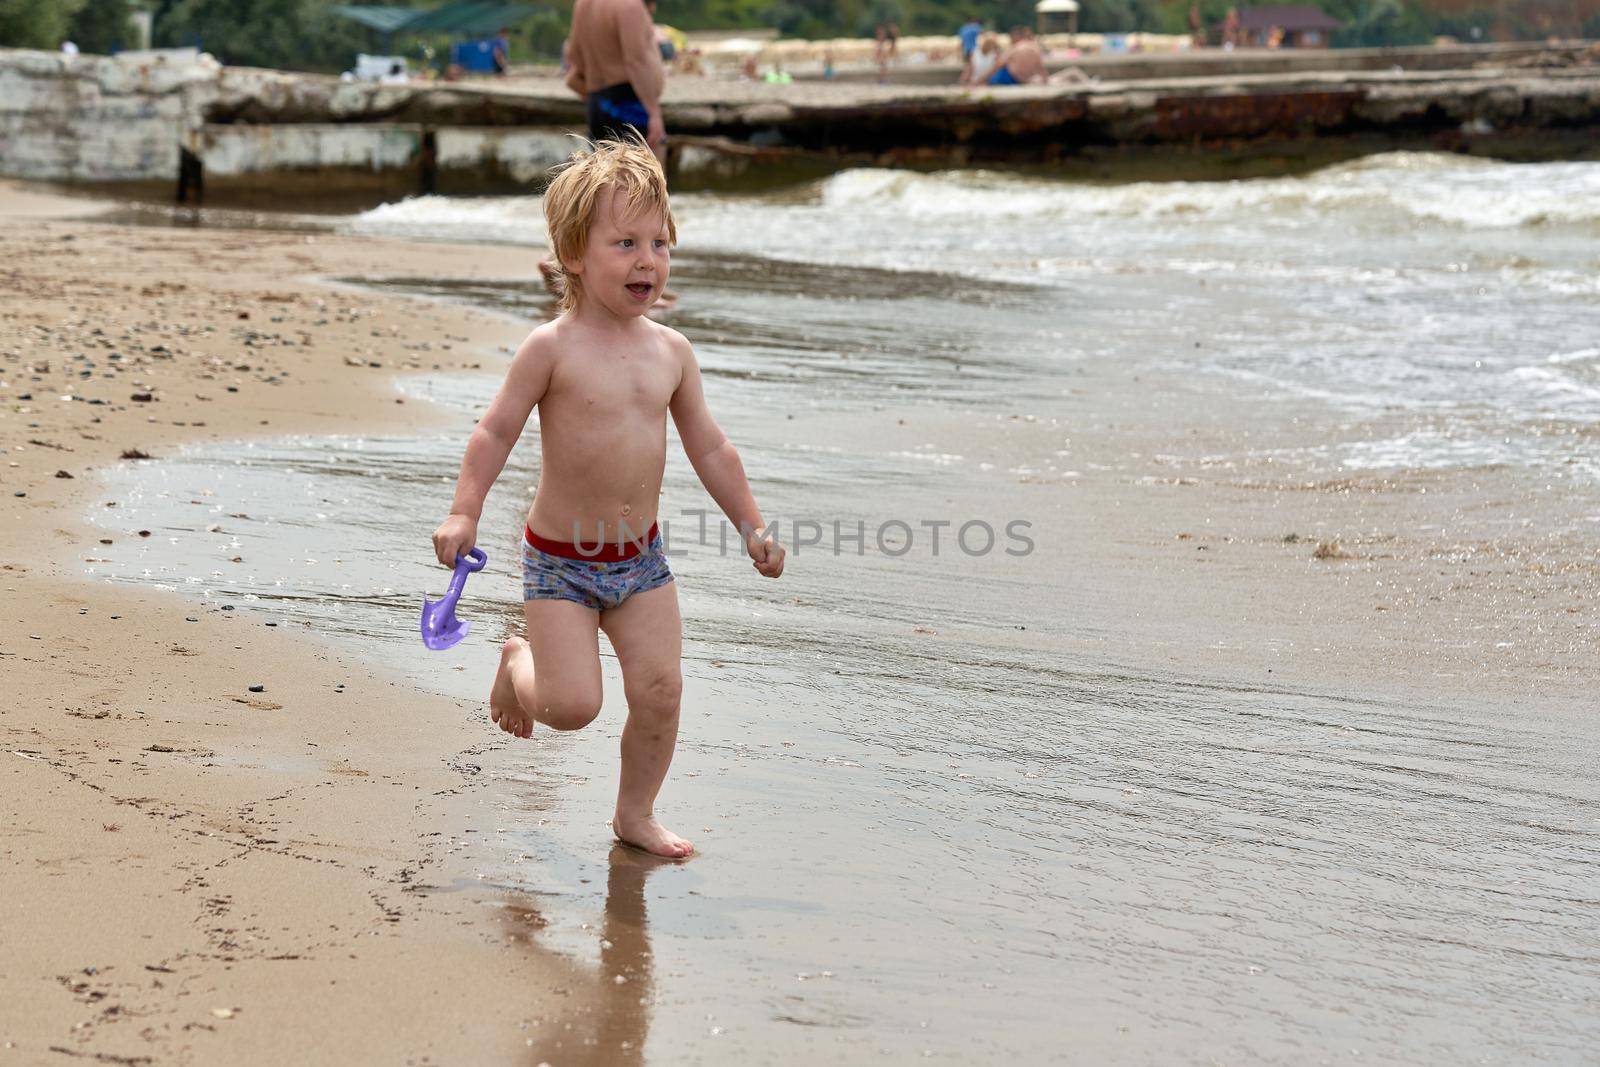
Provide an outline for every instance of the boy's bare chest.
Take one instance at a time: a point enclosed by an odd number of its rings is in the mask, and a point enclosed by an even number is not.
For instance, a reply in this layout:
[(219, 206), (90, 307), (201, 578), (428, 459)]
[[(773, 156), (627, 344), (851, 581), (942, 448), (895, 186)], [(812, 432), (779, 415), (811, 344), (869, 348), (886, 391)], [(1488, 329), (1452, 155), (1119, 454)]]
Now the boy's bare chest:
[(558, 406), (564, 410), (595, 417), (608, 415), (659, 416), (664, 413), (678, 384), (679, 370), (677, 362), (665, 353), (646, 351), (589, 354), (564, 361), (552, 379), (545, 406)]

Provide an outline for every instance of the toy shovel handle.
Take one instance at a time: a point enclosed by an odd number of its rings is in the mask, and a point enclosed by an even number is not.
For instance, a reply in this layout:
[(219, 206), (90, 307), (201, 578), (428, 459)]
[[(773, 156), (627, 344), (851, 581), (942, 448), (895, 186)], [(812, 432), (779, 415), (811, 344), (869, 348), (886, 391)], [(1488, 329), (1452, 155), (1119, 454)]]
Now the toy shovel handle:
[(459, 598), (468, 575), (480, 570), (486, 565), (487, 557), (481, 549), (474, 547), (464, 556), (458, 555), (456, 564), (447, 596), (453, 599)]

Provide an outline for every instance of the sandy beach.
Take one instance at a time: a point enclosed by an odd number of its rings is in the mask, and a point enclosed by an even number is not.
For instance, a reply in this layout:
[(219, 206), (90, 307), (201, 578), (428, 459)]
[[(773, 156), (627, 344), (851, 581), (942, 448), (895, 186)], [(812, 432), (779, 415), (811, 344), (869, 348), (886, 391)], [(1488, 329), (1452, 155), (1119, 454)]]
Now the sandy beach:
[[(8, 1062), (220, 1063), (506, 1062), (526, 1052), (526, 1014), (506, 1005), (506, 990), (550, 990), (562, 972), (528, 946), (522, 929), (500, 929), (470, 895), (426, 896), (417, 889), (461, 877), (449, 857), (473, 826), (462, 799), (473, 790), (472, 751), (490, 741), (477, 710), (423, 697), (299, 634), (229, 611), (203, 611), (177, 597), (82, 581), (82, 562), (102, 549), (80, 520), (89, 508), (114, 506), (97, 484), (98, 472), (133, 450), (157, 457), (184, 440), (344, 427), (354, 418), (377, 429), (430, 418), (426, 410), (397, 403), (390, 380), (409, 365), (478, 364), (518, 336), (482, 317), (320, 288), (305, 275), (379, 269), (399, 248), (357, 238), (329, 247), (282, 235), (165, 232), (52, 221), (86, 204), (5, 190), (5, 231), (4, 593), (9, 635), (4, 641), (4, 892), (8, 949), (0, 973), (8, 1008), (0, 1035)], [(477, 251), (436, 246), (411, 251), (454, 273), (513, 268)], [(388, 332), (403, 316), (432, 343), (426, 354)], [(93, 377), (79, 377), (80, 353), (95, 361)]]
[[(391, 275), (466, 280), (534, 279), (537, 249), (318, 233), (140, 227), (95, 220), (93, 202), (0, 185), (0, 428), (4, 605), (0, 881), (9, 949), (0, 960), (0, 1063), (617, 1063), (642, 1061), (644, 997), (616, 993), (652, 954), (643, 931), (643, 874), (596, 829), (577, 838), (588, 865), (609, 868), (608, 929), (598, 972), (540, 938), (542, 902), (484, 875), (484, 838), (500, 829), (484, 794), (526, 751), (488, 727), (481, 702), (422, 691), (404, 673), (248, 608), (88, 575), (106, 545), (153, 535), (120, 523), (105, 476), (120, 464), (159, 463), (180, 448), (286, 435), (420, 433), (460, 428), (461, 416), (396, 392), (396, 381), (420, 373), (498, 372), (527, 323), (460, 304), (332, 283), (329, 279)], [(1593, 707), (1600, 566), (1593, 538), (1566, 533), (1590, 505), (1504, 470), (1304, 479), (1266, 458), (1305, 432), (1294, 404), (1245, 424), (1236, 409), (1166, 415), (1130, 400), (1071, 427), (1074, 474), (1022, 473), (1007, 485), (1054, 534), (1045, 558), (1079, 576), (1075, 631), (1053, 648), (1059, 662), (1108, 664), (1250, 692), (1325, 691), (1425, 703), (1432, 714), (1490, 706), (1577, 735)], [(942, 416), (908, 408), (902, 412), (810, 412), (837, 439), (914, 450)], [(1062, 428), (1016, 412), (964, 430), (968, 458), (993, 460)], [(699, 664), (690, 691), (757, 710), (772, 678)], [(814, 1027), (795, 1026), (796, 1044), (782, 1048), (753, 1030), (744, 1063), (829, 1055)], [(783, 772), (753, 761), (742, 772), (771, 792), (772, 811), (747, 808), (746, 836), (785, 818)], [(1104, 1020), (1081, 1028), (1079, 1054), (1133, 1062), (1126, 1029)], [(684, 869), (706, 892), (742, 855), (735, 836)], [(923, 641), (946, 621), (897, 618), (896, 640)], [(961, 668), (958, 623), (927, 655)], [(822, 887), (814, 907), (846, 907), (849, 889)], [(929, 766), (953, 780), (956, 756), (929, 752)], [(801, 679), (788, 691), (799, 704), (824, 700)], [(1125, 804), (1133, 786), (1106, 781), (1110, 804)], [(952, 490), (952, 513), (985, 506)], [(239, 505), (217, 498), (224, 529)], [(651, 996), (672, 998), (666, 971)]]

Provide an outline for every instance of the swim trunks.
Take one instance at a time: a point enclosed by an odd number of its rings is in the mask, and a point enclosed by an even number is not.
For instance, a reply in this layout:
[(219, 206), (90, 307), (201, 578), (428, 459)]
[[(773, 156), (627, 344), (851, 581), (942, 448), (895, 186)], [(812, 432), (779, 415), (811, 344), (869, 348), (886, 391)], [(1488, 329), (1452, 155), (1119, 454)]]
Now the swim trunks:
[(589, 93), (586, 98), (590, 141), (598, 141), (604, 139), (627, 140), (635, 131), (641, 139), (647, 136), (649, 115), (630, 83), (620, 83)]
[(1002, 66), (988, 79), (988, 84), (999, 86), (1020, 84), (1012, 74), (1007, 67)]
[(525, 600), (567, 600), (600, 612), (616, 608), (633, 595), (671, 583), (674, 578), (666, 560), (662, 538), (655, 524), (639, 542), (580, 545), (550, 541), (525, 528), (522, 548)]

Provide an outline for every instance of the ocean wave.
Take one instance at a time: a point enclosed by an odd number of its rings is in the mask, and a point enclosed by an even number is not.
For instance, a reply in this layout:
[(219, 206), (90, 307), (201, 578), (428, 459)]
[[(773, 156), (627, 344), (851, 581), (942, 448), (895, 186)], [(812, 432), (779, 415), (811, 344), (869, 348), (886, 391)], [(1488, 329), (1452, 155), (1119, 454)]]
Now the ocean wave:
[(456, 198), (432, 195), (415, 197), (381, 205), (347, 220), (346, 229), (352, 233), (424, 238), (438, 240), (486, 241), (495, 243), (541, 245), (547, 242), (541, 197), (522, 197)]
[(984, 171), (923, 173), (899, 170), (863, 169), (842, 172), (819, 183), (816, 200), (824, 208), (859, 211), (892, 208), (908, 218), (933, 221), (1020, 219), (1061, 219), (1090, 216), (1166, 219), (1186, 217), (1264, 222), (1290, 221), (1308, 211), (1325, 212), (1388, 210), (1418, 220), (1487, 229), (1600, 224), (1600, 162), (1514, 164), (1445, 154), (1396, 152), (1332, 166), (1304, 176), (1211, 182), (1142, 182), (1113, 185), (1059, 182)]

